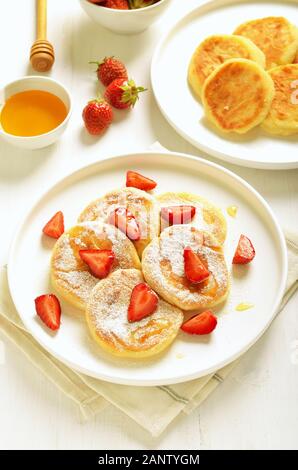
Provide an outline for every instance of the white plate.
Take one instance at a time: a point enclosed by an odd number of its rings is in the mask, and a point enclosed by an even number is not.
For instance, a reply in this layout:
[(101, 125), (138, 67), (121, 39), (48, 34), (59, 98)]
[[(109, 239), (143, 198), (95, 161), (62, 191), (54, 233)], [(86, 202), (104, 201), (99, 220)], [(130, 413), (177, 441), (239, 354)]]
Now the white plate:
[[(58, 359), (79, 371), (98, 378), (117, 383), (136, 385), (151, 385), (177, 383), (208, 374), (230, 362), (244, 352), (256, 341), (269, 325), (280, 302), (285, 285), (287, 270), (287, 262), (285, 242), (279, 226), (267, 204), (246, 182), (227, 170), (199, 158), (177, 154), (146, 152), (142, 153), (111, 158), (85, 167), (61, 180), (40, 198), (25, 218), (18, 231), (12, 246), (8, 265), (9, 283), (12, 296), (17, 309), (25, 325), (39, 343)], [(42, 325), (35, 313), (34, 297), (52, 290), (49, 284), (49, 262), (54, 241), (41, 236), (41, 230), (45, 222), (58, 210), (64, 211), (66, 227), (75, 224), (78, 214), (93, 199), (114, 188), (123, 186), (127, 169), (135, 169), (154, 178), (158, 183), (158, 192), (171, 191), (187, 191), (204, 195), (224, 210), (233, 203), (239, 207), (238, 217), (234, 219), (228, 217), (228, 236), (226, 244), (226, 257), (229, 267), (240, 234), (244, 233), (252, 239), (258, 253), (251, 266), (233, 270), (231, 294), (227, 303), (218, 310), (219, 325), (209, 338), (189, 336), (181, 332), (172, 346), (162, 355), (152, 360), (138, 362), (116, 359), (106, 354), (90, 339), (83, 317), (67, 304), (62, 302), (63, 316), (60, 330), (55, 334)], [(247, 301), (254, 305), (253, 309), (237, 313), (234, 308), (238, 303)]]
[(297, 135), (285, 138), (273, 137), (258, 128), (243, 136), (231, 135), (224, 137), (211, 128), (204, 118), (204, 113), (201, 104), (193, 97), (187, 82), (187, 69), (194, 50), (203, 39), (212, 34), (232, 33), (238, 25), (250, 19), (259, 18), (267, 16), (283, 16), (287, 18), (298, 26), (298, 14), (297, 1), (264, 1), (260, 0), (245, 2), (230, 0), (217, 0), (208, 2), (192, 11), (179, 21), (163, 38), (157, 48), (152, 61), (151, 77), (154, 93), (158, 104), (163, 114), (176, 131), (194, 145), (209, 154), (226, 161), (249, 167), (271, 169), (286, 169), (298, 167)]

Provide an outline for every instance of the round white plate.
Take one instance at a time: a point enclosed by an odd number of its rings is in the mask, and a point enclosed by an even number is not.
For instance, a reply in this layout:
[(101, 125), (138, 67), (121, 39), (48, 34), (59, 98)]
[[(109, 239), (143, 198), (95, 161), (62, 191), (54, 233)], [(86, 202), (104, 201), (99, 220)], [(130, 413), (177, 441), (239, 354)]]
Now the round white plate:
[[(287, 270), (287, 262), (285, 242), (279, 226), (267, 204), (246, 182), (227, 170), (198, 158), (178, 154), (147, 152), (110, 158), (85, 167), (64, 178), (40, 198), (24, 219), (13, 242), (8, 265), (9, 285), (15, 305), (25, 325), (39, 343), (58, 359), (77, 370), (94, 377), (117, 383), (135, 385), (151, 385), (177, 383), (208, 374), (227, 364), (244, 352), (256, 341), (269, 325), (280, 302), (285, 285)], [(112, 189), (123, 186), (127, 169), (134, 169), (155, 179), (158, 183), (157, 192), (172, 191), (187, 191), (199, 194), (212, 201), (226, 212), (226, 208), (232, 204), (240, 208), (236, 219), (228, 218), (228, 235), (225, 247), (226, 259), (229, 267), (240, 234), (244, 233), (252, 239), (258, 255), (250, 266), (233, 268), (231, 293), (228, 302), (217, 310), (219, 320), (217, 329), (208, 337), (193, 337), (180, 332), (172, 346), (163, 354), (151, 360), (132, 361), (116, 359), (106, 354), (90, 339), (83, 315), (62, 301), (62, 323), (58, 333), (53, 333), (44, 326), (35, 313), (34, 298), (41, 294), (53, 291), (49, 283), (49, 267), (52, 247), (56, 241), (42, 236), (41, 230), (46, 221), (58, 210), (64, 211), (66, 228), (74, 225), (81, 210), (92, 200)], [(235, 308), (239, 302), (251, 302), (255, 308), (238, 313)]]
[(231, 34), (238, 25), (248, 20), (268, 16), (284, 16), (298, 26), (298, 13), (297, 0), (289, 1), (265, 1), (259, 0), (244, 2), (233, 0), (216, 0), (207, 3), (193, 10), (178, 22), (163, 38), (157, 48), (152, 61), (151, 76), (154, 93), (158, 104), (163, 114), (176, 131), (191, 143), (207, 153), (223, 160), (245, 166), (268, 169), (286, 169), (298, 167), (298, 136), (284, 137), (274, 137), (267, 134), (259, 127), (243, 136), (232, 135), (222, 136), (205, 119), (202, 105), (194, 98), (187, 81), (187, 69), (194, 50), (203, 39), (212, 34)]

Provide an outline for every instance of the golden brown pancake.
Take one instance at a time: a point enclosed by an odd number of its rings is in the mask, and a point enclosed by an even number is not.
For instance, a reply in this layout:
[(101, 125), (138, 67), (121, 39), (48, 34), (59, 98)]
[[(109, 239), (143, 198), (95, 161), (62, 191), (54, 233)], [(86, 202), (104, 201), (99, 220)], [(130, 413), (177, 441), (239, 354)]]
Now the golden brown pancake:
[(284, 17), (265, 17), (267, 18), (258, 19), (246, 22), (240, 25), (233, 33), (237, 35), (241, 35), (250, 39), (263, 51), (266, 57), (266, 67), (268, 70), (278, 65), (288, 64), (293, 62), (298, 46), (298, 29), (293, 25)]
[(78, 221), (83, 222), (89, 220), (101, 220), (107, 223), (110, 213), (119, 207), (126, 207), (135, 217), (141, 232), (141, 239), (137, 241), (133, 242), (140, 257), (144, 249), (151, 240), (153, 238), (159, 234), (159, 209), (154, 197), (144, 191), (131, 187), (111, 191), (104, 196), (90, 203), (83, 211), (80, 215)]
[[(220, 245), (224, 243), (226, 236), (226, 221), (220, 209), (218, 208), (207, 200), (201, 197), (190, 193), (182, 192), (169, 192), (159, 195), (157, 199), (161, 207), (190, 205), (196, 207), (196, 213), (190, 224), (194, 226), (198, 229), (210, 232), (216, 239)], [(167, 228), (168, 224), (164, 222), (161, 217), (161, 229)]]
[[(142, 261), (142, 270), (147, 283), (164, 299), (170, 303), (184, 310), (205, 309), (213, 306), (225, 300), (228, 294), (229, 286), (229, 277), (223, 253), (217, 242), (212, 235), (206, 232), (199, 231), (195, 227), (188, 225), (175, 225), (164, 230), (159, 237), (155, 238), (147, 247), (144, 251)], [(190, 247), (194, 252), (199, 254), (211, 274), (207, 280), (199, 284), (193, 284), (189, 282), (185, 276), (184, 269), (184, 259), (183, 255), (185, 247)]]
[(266, 60), (263, 52), (249, 39), (235, 35), (212, 35), (207, 38), (198, 46), (193, 55), (188, 70), (188, 77), (189, 83), (196, 96), (201, 97), (204, 83), (207, 77), (219, 66), (228, 60), (234, 58), (244, 58), (256, 61), (263, 69), (265, 66)]
[(263, 120), (262, 126), (266, 131), (272, 134), (285, 136), (298, 133), (298, 64), (292, 64), (288, 65), (280, 66), (270, 70), (269, 73), (273, 80), (275, 88), (275, 95), (269, 113), (264, 121)]
[(139, 359), (156, 355), (169, 346), (175, 338), (183, 321), (183, 312), (159, 298), (157, 310), (151, 315), (131, 324), (127, 319), (127, 312), (133, 288), (144, 281), (141, 271), (132, 269), (116, 271), (100, 282), (92, 291), (86, 311), (87, 323), (92, 336), (99, 345), (106, 351), (117, 356)]
[(116, 257), (111, 271), (121, 268), (140, 268), (140, 263), (139, 258), (135, 249), (131, 241), (118, 229), (110, 225), (98, 221), (78, 224), (67, 231), (58, 239), (54, 247), (51, 262), (51, 277), (52, 283), (57, 291), (70, 303), (80, 309), (84, 310), (90, 294), (93, 288), (100, 280), (92, 275), (87, 265), (81, 259), (79, 255), (79, 250), (88, 249), (110, 249), (114, 251)]
[(255, 62), (245, 59), (231, 59), (216, 69), (206, 80), (203, 89), (202, 100), (207, 118), (220, 130), (224, 132), (235, 132), (241, 134), (245, 133), (261, 123), (265, 118), (269, 111), (274, 94), (274, 87), (273, 82), (269, 74), (265, 71)]

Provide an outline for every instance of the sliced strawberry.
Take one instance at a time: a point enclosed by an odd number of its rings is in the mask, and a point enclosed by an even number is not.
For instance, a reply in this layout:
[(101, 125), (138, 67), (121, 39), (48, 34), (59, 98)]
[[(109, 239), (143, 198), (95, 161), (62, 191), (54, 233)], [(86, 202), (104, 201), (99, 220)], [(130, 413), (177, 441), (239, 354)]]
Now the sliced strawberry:
[(189, 247), (184, 248), (184, 264), (185, 274), (188, 280), (193, 283), (199, 283), (205, 280), (209, 277), (210, 273), (201, 260), (198, 254), (197, 254)]
[(157, 183), (151, 179), (144, 176), (136, 172), (132, 171), (127, 171), (126, 178), (126, 187), (133, 187), (146, 191), (154, 189), (157, 185)]
[(145, 283), (141, 283), (136, 285), (132, 291), (130, 302), (128, 309), (128, 321), (131, 322), (139, 321), (144, 318), (154, 313), (157, 307), (158, 303), (158, 297), (156, 293)]
[(196, 212), (196, 207), (189, 205), (181, 205), (177, 206), (161, 207), (161, 216), (163, 220), (167, 222), (169, 226), (179, 224), (185, 224), (190, 223), (194, 216)]
[(53, 294), (46, 294), (40, 296), (35, 299), (35, 306), (37, 314), (46, 325), (48, 327), (53, 330), (57, 330), (60, 327), (61, 309), (60, 303), (57, 297)]
[(233, 258), (233, 264), (245, 264), (249, 263), (254, 259), (255, 255), (255, 250), (253, 245), (249, 238), (242, 234), (240, 237), (236, 251)]
[(119, 207), (110, 213), (108, 219), (108, 223), (115, 226), (121, 230), (130, 240), (135, 241), (139, 240), (141, 236), (140, 229), (135, 217), (129, 210), (123, 207)]
[(43, 233), (50, 237), (57, 239), (64, 233), (64, 219), (63, 212), (59, 211), (50, 219), (44, 227), (42, 231), (43, 231)]
[(181, 328), (183, 331), (189, 334), (202, 335), (210, 334), (217, 326), (217, 318), (213, 315), (212, 311), (206, 311), (202, 313), (194, 316), (184, 323)]
[(102, 249), (104, 250), (96, 249), (86, 249), (78, 251), (81, 258), (88, 266), (92, 274), (96, 277), (100, 279), (107, 277), (111, 270), (113, 263), (115, 259), (115, 255), (112, 250)]

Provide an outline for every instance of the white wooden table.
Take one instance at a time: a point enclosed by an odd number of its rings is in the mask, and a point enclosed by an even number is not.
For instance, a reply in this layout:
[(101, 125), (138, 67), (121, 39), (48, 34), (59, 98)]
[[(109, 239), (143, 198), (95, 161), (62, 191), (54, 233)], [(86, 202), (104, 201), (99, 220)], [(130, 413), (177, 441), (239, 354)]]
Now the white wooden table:
[[(298, 448), (298, 364), (295, 360), (295, 351), (298, 347), (298, 321), (297, 310), (298, 300), (297, 295), (263, 337), (242, 360), (240, 365), (206, 402), (190, 416), (178, 418), (160, 439), (153, 439), (137, 425), (119, 411), (109, 407), (93, 421), (82, 424), (73, 405), (52, 385), (3, 337), (1, 345), (0, 383), (1, 389), (0, 412), (0, 448), (21, 449), (193, 449)], [(6, 263), (9, 245), (17, 223), (41, 190), (72, 169), (97, 160), (106, 154), (144, 149), (157, 140), (170, 149), (196, 154), (201, 154), (176, 134), (160, 114), (151, 92), (146, 93), (129, 117), (118, 122), (98, 141), (88, 137), (82, 128), (81, 112), (85, 102), (96, 94), (95, 74), (89, 60), (99, 59), (106, 55), (116, 55), (124, 60), (136, 81), (150, 89), (149, 69), (152, 52), (162, 32), (190, 7), (200, 4), (200, 0), (174, 0), (171, 8), (162, 20), (142, 35), (129, 37), (117, 36), (102, 29), (88, 19), (76, 0), (49, 0), (49, 39), (56, 47), (56, 63), (51, 75), (65, 83), (71, 90), (75, 99), (72, 120), (64, 137), (58, 144), (42, 151), (32, 152), (19, 151), (0, 141), (0, 188), (1, 240), (0, 263)], [(0, 86), (11, 80), (32, 72), (28, 64), (28, 53), (34, 38), (34, 0), (2, 3), (0, 13), (1, 68)], [(298, 170), (273, 172), (255, 170), (226, 165), (253, 185), (270, 203), (283, 225), (298, 230)]]

